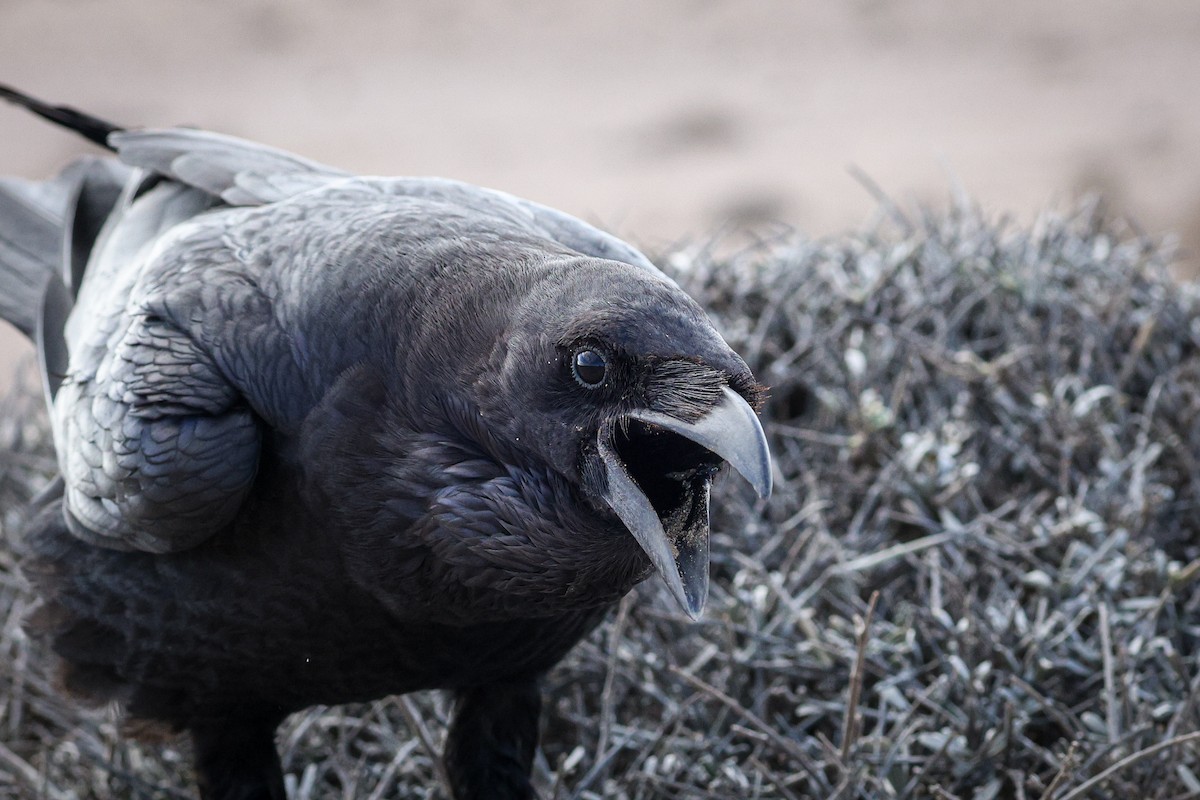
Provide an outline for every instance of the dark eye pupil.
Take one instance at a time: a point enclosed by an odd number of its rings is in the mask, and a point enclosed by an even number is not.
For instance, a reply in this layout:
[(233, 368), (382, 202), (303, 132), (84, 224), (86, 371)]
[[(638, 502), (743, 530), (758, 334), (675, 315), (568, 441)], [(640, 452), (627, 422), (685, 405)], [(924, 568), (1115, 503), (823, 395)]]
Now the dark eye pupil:
[(603, 355), (593, 350), (583, 350), (575, 354), (573, 364), (574, 375), (579, 382), (585, 386), (592, 387), (600, 385), (604, 381), (606, 370), (606, 361)]

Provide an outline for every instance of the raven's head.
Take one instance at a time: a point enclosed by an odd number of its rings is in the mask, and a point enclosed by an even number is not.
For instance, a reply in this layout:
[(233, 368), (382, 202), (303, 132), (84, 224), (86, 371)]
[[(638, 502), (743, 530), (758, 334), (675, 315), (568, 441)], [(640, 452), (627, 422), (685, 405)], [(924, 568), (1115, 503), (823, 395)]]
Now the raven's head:
[(647, 270), (615, 262), (579, 259), (561, 263), (526, 298), (512, 322), (492, 389), (498, 401), (492, 408), (520, 409), (507, 420), (490, 420), (508, 428), (508, 436), (539, 452), (554, 470), (568, 479), (600, 514), (614, 516), (629, 531), (688, 615), (698, 616), (708, 595), (709, 487), (722, 464), (729, 463), (765, 498), (771, 490), (770, 456), (755, 410), (762, 392), (744, 361), (728, 347), (697, 304), (666, 278)]

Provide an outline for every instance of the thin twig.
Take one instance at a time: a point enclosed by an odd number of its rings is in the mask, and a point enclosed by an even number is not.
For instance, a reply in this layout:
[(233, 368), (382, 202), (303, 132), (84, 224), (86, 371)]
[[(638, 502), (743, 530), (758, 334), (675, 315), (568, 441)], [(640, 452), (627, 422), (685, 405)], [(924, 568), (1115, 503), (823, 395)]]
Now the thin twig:
[(1067, 752), (1062, 760), (1060, 767), (1055, 776), (1040, 797), (1039, 800), (1051, 800), (1054, 794), (1067, 778), (1072, 770), (1077, 766), (1078, 760), (1077, 755), (1078, 741), (1072, 741)]
[(835, 566), (831, 571), (835, 574), (845, 574), (869, 570), (891, 560), (909, 555), (931, 547), (935, 547), (960, 536), (959, 532), (941, 532), (922, 537), (908, 542), (903, 542), (851, 560)]
[(846, 171), (864, 188), (899, 226), (904, 230), (905, 234), (910, 235), (915, 231), (915, 226), (900, 209), (895, 202), (867, 172), (855, 164), (849, 164)]
[(818, 770), (807, 754), (802, 751), (794, 741), (782, 736), (771, 726), (732, 697), (698, 678), (687, 674), (672, 664), (668, 670), (695, 688), (721, 702), (748, 722), (753, 727), (763, 734), (778, 748), (795, 759), (800, 766), (816, 780), (825, 783)]
[(865, 615), (858, 626), (855, 660), (850, 678), (850, 693), (843, 721), (842, 734), (841, 759), (843, 763), (848, 762), (850, 753), (857, 739), (859, 729), (857, 713), (862, 691), (867, 646), (873, 617), (879, 597), (879, 591), (874, 591), (870, 597)]
[(1105, 700), (1107, 734), (1110, 744), (1116, 743), (1120, 738), (1118, 714), (1119, 713), (1115, 685), (1113, 649), (1108, 604), (1106, 601), (1099, 604), (1100, 642)]
[(1061, 797), (1057, 800), (1074, 800), (1115, 775), (1124, 769), (1144, 759), (1154, 755), (1164, 750), (1200, 739), (1200, 731), (1178, 736), (1140, 750), (1122, 759), (1116, 763)]
[(46, 796), (55, 800), (68, 800), (75, 795), (66, 793), (45, 781), (43, 776), (29, 763), (0, 742), (0, 761), (9, 765), (28, 785), (32, 791), (37, 793), (37, 796)]
[(434, 765), (435, 772), (447, 795), (453, 797), (452, 785), (441, 754), (411, 697), (404, 695), (399, 698), (399, 707), (406, 720), (416, 733), (421, 742), (424, 749)]
[(613, 717), (613, 695), (618, 655), (625, 630), (633, 595), (626, 595), (620, 602), (617, 614), (608, 636), (608, 648), (605, 679), (601, 697), (599, 731), (594, 760), (599, 764), (607, 748)]
[(751, 754), (749, 761), (771, 784), (786, 800), (800, 800), (799, 796), (792, 792), (788, 786), (785, 778), (779, 775), (767, 765), (755, 756)]

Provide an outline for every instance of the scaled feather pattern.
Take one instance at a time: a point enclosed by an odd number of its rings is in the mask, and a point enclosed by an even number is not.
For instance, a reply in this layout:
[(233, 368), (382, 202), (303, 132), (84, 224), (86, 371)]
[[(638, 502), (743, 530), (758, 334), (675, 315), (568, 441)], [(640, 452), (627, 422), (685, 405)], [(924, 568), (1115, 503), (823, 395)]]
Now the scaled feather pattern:
[(636, 584), (657, 572), (688, 614), (699, 615), (708, 587), (708, 485), (726, 462), (764, 495), (770, 490), (770, 459), (756, 413), (762, 389), (696, 304), (633, 247), (563, 213), (509, 195), (445, 179), (363, 178), (264, 146), (196, 129), (131, 130), (0, 87), (1, 96), (110, 147), (117, 158), (83, 160), (49, 183), (0, 180), (0, 294), (24, 299), (0, 310), (38, 343), (61, 475), (32, 512), (25, 569), (43, 601), (28, 626), (52, 644), (66, 689), (89, 702), (119, 701), (131, 718), (190, 733), (202, 798), (283, 798), (273, 732), (285, 715), (303, 708), (433, 688), (451, 690), (457, 703), (445, 755), (456, 798), (531, 797), (530, 766), (537, 738), (538, 680)]

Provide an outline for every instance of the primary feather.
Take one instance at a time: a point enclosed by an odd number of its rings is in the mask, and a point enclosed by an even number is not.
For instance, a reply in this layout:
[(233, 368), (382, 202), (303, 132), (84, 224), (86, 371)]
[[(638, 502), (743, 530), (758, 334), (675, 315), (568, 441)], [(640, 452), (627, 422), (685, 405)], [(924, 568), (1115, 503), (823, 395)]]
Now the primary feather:
[[(71, 109), (42, 105), (6, 88), (0, 93), (64, 124), (104, 131), (122, 166), (71, 170), (50, 184), (0, 183), (0, 288), (43, 309), (34, 320), (19, 302), (0, 311), (40, 342), (61, 478), (30, 526), (27, 570), (45, 603), (31, 625), (61, 656), (66, 687), (91, 700), (120, 699), (129, 714), (191, 731), (203, 797), (282, 797), (282, 785), (270, 735), (283, 716), (299, 708), (428, 688), (453, 689), (460, 699), (446, 753), (457, 797), (526, 797), (536, 726), (536, 681), (634, 585), (656, 569), (689, 613), (698, 613), (707, 587), (707, 484), (725, 459), (764, 492), (770, 488), (765, 442), (752, 411), (759, 387), (692, 301), (633, 247), (570, 216), (503, 193), (442, 179), (357, 177), (271, 148), (196, 130), (127, 131)], [(587, 383), (573, 377), (573, 358), (589, 351)]]

